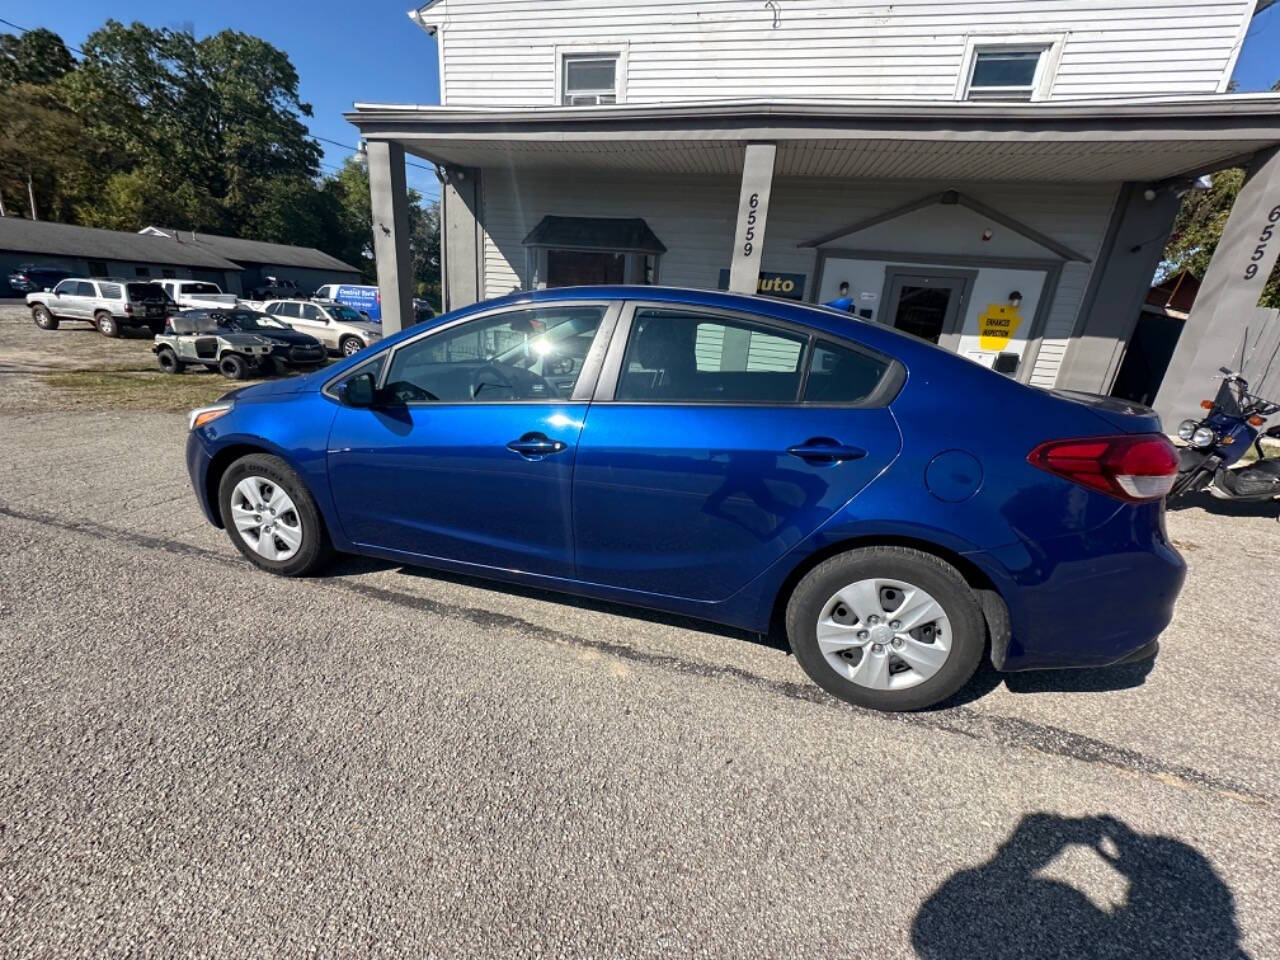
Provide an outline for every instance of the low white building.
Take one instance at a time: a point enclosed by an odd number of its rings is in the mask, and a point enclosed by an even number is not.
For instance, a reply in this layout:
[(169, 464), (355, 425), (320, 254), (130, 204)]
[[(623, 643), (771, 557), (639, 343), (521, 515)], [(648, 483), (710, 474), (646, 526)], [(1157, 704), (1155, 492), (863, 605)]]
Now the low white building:
[(524, 289), (581, 283), (647, 283), (749, 290), (825, 303), (847, 282), (856, 314), (909, 330), (1032, 384), (1106, 391), (1115, 376), (1182, 196), (1206, 172), (1244, 163), (1253, 169), (1204, 290), (1214, 299), (1193, 315), (1173, 366), (1181, 383), (1216, 368), (1217, 344), (1230, 338), (1231, 304), (1254, 303), (1280, 248), (1280, 240), (1244, 249), (1242, 263), (1227, 262), (1280, 204), (1280, 96), (1225, 93), (1250, 19), (1271, 0), (1128, 0), (1123, 4), (1089, 0), (904, 0), (891, 5), (820, 0), (600, 3), (576, 0), (437, 0), (410, 14), (440, 45), (441, 106), (361, 104), (348, 116), (368, 141), (384, 316), (409, 311), (404, 151), (437, 163), (444, 179), (445, 308)]

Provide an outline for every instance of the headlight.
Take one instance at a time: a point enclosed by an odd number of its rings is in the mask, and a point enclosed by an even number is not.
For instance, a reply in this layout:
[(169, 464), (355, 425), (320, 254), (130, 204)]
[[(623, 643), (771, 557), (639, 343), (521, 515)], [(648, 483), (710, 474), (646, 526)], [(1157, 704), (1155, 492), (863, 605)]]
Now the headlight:
[(206, 425), (222, 417), (231, 411), (233, 403), (225, 402), (192, 410), (189, 414), (189, 430), (193, 430)]
[(1215, 433), (1211, 428), (1205, 427), (1199, 427), (1194, 430), (1190, 441), (1192, 445), (1197, 448), (1207, 448), (1213, 445), (1215, 441)]
[(1190, 441), (1197, 427), (1197, 421), (1188, 419), (1181, 422), (1177, 429), (1177, 434), (1179, 438), (1185, 441)]

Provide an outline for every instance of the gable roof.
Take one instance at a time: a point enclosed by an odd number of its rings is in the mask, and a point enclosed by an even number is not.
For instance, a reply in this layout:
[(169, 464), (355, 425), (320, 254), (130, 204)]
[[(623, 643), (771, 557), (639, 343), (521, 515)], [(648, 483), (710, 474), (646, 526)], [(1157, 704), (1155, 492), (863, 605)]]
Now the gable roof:
[(211, 249), (196, 246), (176, 244), (164, 238), (130, 232), (101, 229), (44, 221), (34, 221), (18, 217), (0, 217), (0, 250), (90, 259), (117, 260), (230, 270), (241, 270), (238, 265)]
[(138, 233), (160, 238), (172, 244), (205, 249), (221, 257), (243, 264), (253, 263), (360, 273), (357, 268), (317, 249), (166, 228), (149, 226)]
[(1090, 262), (1089, 258), (1028, 225), (981, 202), (957, 190), (946, 190), (941, 192), (928, 194), (908, 203), (865, 219), (851, 223), (799, 244), (800, 247), (818, 247), (835, 240), (905, 216), (911, 213), (937, 204), (963, 207), (1004, 226), (1030, 241), (1052, 252), (1064, 260), (1085, 263)]

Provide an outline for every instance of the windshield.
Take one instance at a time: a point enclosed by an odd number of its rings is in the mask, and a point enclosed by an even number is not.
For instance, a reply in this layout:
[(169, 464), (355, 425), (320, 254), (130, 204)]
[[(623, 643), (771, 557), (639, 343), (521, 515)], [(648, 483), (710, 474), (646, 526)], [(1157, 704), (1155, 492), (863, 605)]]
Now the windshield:
[(285, 330), (290, 329), (287, 325), (271, 316), (245, 311), (238, 311), (234, 313), (215, 315), (220, 325), (244, 332)]
[(181, 288), (183, 293), (188, 294), (212, 294), (217, 295), (221, 294), (219, 287), (210, 283), (185, 283)]

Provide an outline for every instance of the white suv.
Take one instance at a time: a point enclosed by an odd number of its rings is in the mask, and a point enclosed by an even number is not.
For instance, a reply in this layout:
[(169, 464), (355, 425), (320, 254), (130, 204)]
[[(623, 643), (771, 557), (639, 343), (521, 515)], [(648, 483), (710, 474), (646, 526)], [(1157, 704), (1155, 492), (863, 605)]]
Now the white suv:
[(69, 278), (59, 282), (52, 290), (29, 293), (26, 298), (36, 324), (44, 330), (56, 330), (62, 320), (75, 320), (91, 323), (106, 337), (116, 337), (125, 327), (148, 328), (154, 335), (161, 332), (174, 305), (159, 284), (151, 281), (128, 281), (116, 279), (99, 279)]
[(350, 356), (378, 341), (382, 336), (380, 324), (369, 321), (351, 307), (332, 301), (269, 300), (263, 304), (262, 311), (279, 319), (294, 329), (315, 336), (330, 350), (345, 356)]

